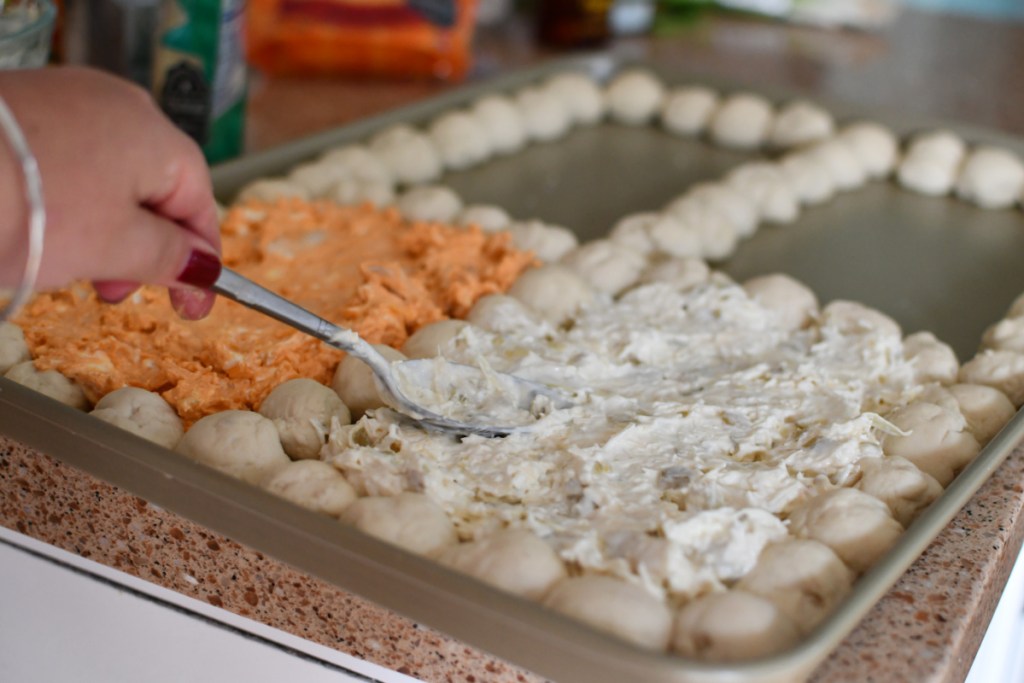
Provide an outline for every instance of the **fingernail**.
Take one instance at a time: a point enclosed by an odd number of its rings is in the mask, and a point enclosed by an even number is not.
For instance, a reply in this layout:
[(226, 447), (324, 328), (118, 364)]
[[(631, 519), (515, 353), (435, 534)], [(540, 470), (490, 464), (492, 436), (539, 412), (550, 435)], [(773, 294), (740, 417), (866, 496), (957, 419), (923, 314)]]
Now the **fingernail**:
[(203, 289), (207, 289), (212, 286), (219, 276), (222, 266), (217, 257), (207, 252), (193, 249), (185, 266), (177, 278), (179, 282)]

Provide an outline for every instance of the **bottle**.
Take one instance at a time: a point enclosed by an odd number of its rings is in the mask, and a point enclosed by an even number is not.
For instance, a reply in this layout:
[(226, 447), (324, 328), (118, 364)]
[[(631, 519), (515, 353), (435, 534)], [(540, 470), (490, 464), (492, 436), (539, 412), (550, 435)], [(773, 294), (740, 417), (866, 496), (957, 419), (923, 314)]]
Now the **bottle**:
[(593, 47), (603, 44), (610, 36), (609, 13), (613, 0), (538, 0), (537, 5), (538, 35), (541, 41), (550, 46), (567, 48), (586, 47)]
[(153, 93), (166, 115), (201, 146), (208, 162), (215, 163), (239, 155), (243, 149), (247, 75), (242, 38), (244, 0), (163, 0), (155, 39)]

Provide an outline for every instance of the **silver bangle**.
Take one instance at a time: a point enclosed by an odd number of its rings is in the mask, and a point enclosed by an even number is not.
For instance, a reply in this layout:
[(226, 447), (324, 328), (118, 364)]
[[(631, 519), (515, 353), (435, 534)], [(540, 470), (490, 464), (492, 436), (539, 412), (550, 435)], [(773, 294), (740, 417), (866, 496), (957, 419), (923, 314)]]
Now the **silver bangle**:
[(42, 191), (42, 183), (37, 161), (31, 150), (17, 121), (4, 100), (0, 95), (0, 125), (19, 163), (23, 179), (24, 196), (29, 210), (28, 223), (28, 243), (26, 260), (21, 279), (10, 300), (0, 310), (0, 322), (11, 318), (26, 302), (32, 294), (36, 284), (42, 258), (46, 223), (45, 208)]

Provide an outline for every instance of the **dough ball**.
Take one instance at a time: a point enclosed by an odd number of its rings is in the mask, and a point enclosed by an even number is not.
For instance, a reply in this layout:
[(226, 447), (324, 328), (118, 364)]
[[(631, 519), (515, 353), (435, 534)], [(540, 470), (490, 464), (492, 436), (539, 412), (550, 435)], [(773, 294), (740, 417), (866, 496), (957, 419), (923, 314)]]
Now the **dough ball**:
[(528, 270), (520, 275), (507, 293), (538, 313), (542, 318), (556, 325), (560, 324), (571, 316), (581, 307), (591, 302), (595, 294), (586, 281), (565, 266), (556, 264), (549, 264), (539, 268)]
[(0, 374), (4, 374), (14, 366), (20, 363), (30, 360), (31, 356), (21, 328), (16, 324), (9, 322), (0, 322)]
[(950, 483), (958, 472), (976, 456), (980, 449), (979, 443), (970, 432), (962, 415), (945, 407), (927, 402), (918, 402), (896, 409), (887, 415), (886, 419), (908, 434), (904, 436), (896, 434), (885, 434), (881, 441), (886, 454), (905, 458), (933, 477), (944, 487)]
[(691, 187), (684, 196), (695, 202), (705, 205), (727, 218), (733, 225), (737, 234), (741, 238), (749, 237), (756, 231), (758, 222), (758, 208), (751, 199), (739, 193), (732, 187), (723, 183), (700, 183)]
[(499, 334), (514, 332), (520, 330), (535, 330), (539, 322), (531, 310), (519, 300), (511, 296), (503, 294), (493, 294), (484, 296), (477, 300), (467, 316), (466, 320), (471, 324), (482, 329)]
[(550, 546), (531, 532), (519, 529), (503, 529), (490, 534), (477, 541), (449, 546), (440, 553), (438, 560), (442, 563), (502, 590), (534, 600), (539, 600), (557, 582), (565, 578), (566, 572), (563, 562)]
[(606, 88), (605, 98), (610, 116), (616, 122), (628, 125), (642, 125), (651, 121), (658, 113), (665, 99), (665, 87), (659, 79), (649, 71), (641, 69), (628, 69), (615, 76)]
[(737, 583), (736, 588), (758, 595), (769, 600), (794, 622), (802, 633), (808, 632), (831, 612), (852, 586), (854, 575), (828, 546), (812, 539), (788, 539), (765, 546), (752, 570)]
[(725, 184), (737, 193), (744, 197), (756, 207), (760, 220), (781, 224), (790, 223), (796, 220), (799, 213), (799, 206), (796, 195), (785, 179), (778, 166), (767, 162), (749, 162), (736, 168), (726, 176)]
[(796, 644), (801, 635), (792, 620), (767, 599), (741, 590), (731, 590), (701, 596), (683, 606), (676, 614), (672, 639), (672, 650), (683, 655), (716, 662), (749, 660), (781, 652)]
[(959, 361), (951, 347), (937, 339), (931, 332), (924, 331), (907, 336), (903, 342), (905, 358), (910, 361), (915, 373), (915, 381), (920, 384), (935, 382), (945, 385), (953, 384), (956, 380), (959, 370)]
[(708, 88), (700, 86), (689, 86), (675, 89), (668, 93), (662, 108), (661, 117), (663, 126), (669, 131), (675, 134), (693, 136), (701, 134), (707, 127), (714, 113), (719, 105), (720, 98), (716, 92)]
[(487, 159), (492, 153), (489, 134), (476, 117), (466, 111), (450, 111), (440, 116), (431, 123), (428, 129), (428, 133), (445, 167), (454, 170), (460, 170), (472, 167)]
[(276, 470), (291, 462), (281, 446), (280, 439), (273, 422), (257, 413), (239, 410), (228, 410), (203, 417), (188, 430), (178, 443), (175, 450), (191, 459), (252, 484), (258, 484)]
[(370, 203), (377, 207), (383, 207), (393, 204), (395, 200), (395, 192), (392, 184), (372, 181), (368, 181), (352, 178), (346, 178), (338, 181), (327, 190), (323, 197), (344, 205), (356, 205), (366, 203)]
[(990, 147), (981, 147), (974, 150), (967, 158), (960, 170), (956, 188), (959, 197), (986, 209), (999, 209), (1011, 207), (1016, 203), (1024, 187), (1024, 165), (1018, 156), (1006, 150)]
[(339, 517), (357, 498), (355, 490), (336, 468), (325, 462), (318, 460), (297, 460), (273, 471), (261, 482), (261, 486), (268, 491), (307, 509), (334, 517)]
[(656, 251), (656, 246), (650, 236), (650, 226), (660, 220), (675, 220), (670, 217), (666, 219), (663, 214), (655, 212), (644, 212), (629, 215), (617, 221), (609, 232), (609, 237), (614, 243), (642, 254), (648, 256)]
[(343, 177), (367, 183), (393, 185), (394, 178), (389, 170), (376, 155), (363, 145), (346, 145), (330, 149), (321, 156), (320, 162), (340, 169)]
[(905, 529), (893, 518), (887, 505), (880, 500), (860, 490), (851, 488), (838, 488), (819, 494), (796, 508), (790, 515), (789, 531), (799, 537), (814, 539), (830, 547), (848, 567), (858, 572), (866, 571), (887, 551), (894, 545)]
[(567, 108), (559, 97), (544, 89), (535, 87), (530, 87), (522, 90), (516, 94), (515, 101), (523, 121), (527, 138), (540, 141), (551, 141), (562, 137), (570, 130), (572, 123), (572, 118)]
[[(694, 199), (686, 194), (666, 206), (666, 211), (679, 221), (685, 230), (697, 234), (700, 240), (700, 256), (711, 261), (718, 261), (726, 259), (735, 252), (739, 238), (736, 228), (726, 215), (718, 210), (714, 204)], [(673, 253), (672, 256), (687, 256), (692, 255), (685, 253)]]
[(832, 139), (815, 145), (804, 152), (807, 158), (819, 164), (819, 168), (829, 176), (838, 191), (849, 191), (863, 186), (867, 180), (867, 172), (853, 151), (842, 139)]
[(315, 459), (319, 457), (320, 449), (326, 443), (333, 419), (340, 424), (351, 424), (351, 415), (347, 407), (333, 390), (312, 379), (296, 378), (285, 382), (275, 387), (260, 405), (259, 413), (273, 422), (279, 435), (283, 449), (293, 459)]
[(893, 319), (877, 310), (856, 302), (841, 300), (835, 300), (824, 307), (822, 311), (822, 326), (834, 327), (839, 334), (854, 335), (875, 333), (892, 337), (902, 337), (902, 332), (898, 324)]
[(394, 496), (371, 497), (361, 498), (350, 505), (341, 515), (341, 521), (351, 525), (363, 532), (414, 553), (422, 555), (434, 555), (458, 541), (454, 526), (444, 511), (425, 494), (404, 492)]
[(858, 489), (884, 503), (897, 521), (904, 526), (908, 526), (916, 517), (942, 493), (943, 488), (935, 478), (924, 472), (909, 460), (896, 456), (863, 458), (860, 462), (862, 477), (857, 485)]
[(783, 274), (772, 274), (749, 279), (743, 284), (743, 288), (751, 298), (766, 308), (775, 312), (784, 329), (795, 330), (806, 326), (813, 320), (818, 311), (818, 302), (816, 296), (808, 287), (791, 277)]
[(38, 371), (35, 366), (33, 361), (29, 360), (14, 365), (6, 371), (4, 376), (8, 379), (47, 396), (59, 402), (77, 409), (84, 410), (88, 408), (88, 401), (81, 387), (76, 383), (55, 370)]
[(610, 238), (614, 242), (649, 256), (653, 254), (664, 254), (674, 258), (699, 257), (703, 251), (701, 235), (693, 226), (685, 224), (668, 211), (660, 213), (641, 213), (626, 217), (617, 223), (611, 232)]
[(984, 350), (960, 368), (959, 381), (963, 383), (978, 384), (994, 387), (1004, 393), (1017, 409), (1024, 404), (1024, 354), (1013, 351), (995, 350)]
[(543, 600), (545, 605), (600, 630), (644, 648), (657, 651), (665, 650), (669, 644), (673, 616), (665, 605), (640, 587), (608, 576), (588, 575), (564, 579), (555, 585)]
[(511, 219), (508, 213), (500, 207), (491, 205), (476, 204), (464, 207), (455, 218), (455, 224), (462, 226), (475, 225), (486, 232), (497, 232), (505, 229), (511, 224)]
[(557, 261), (570, 251), (578, 246), (578, 240), (574, 233), (566, 228), (536, 220), (514, 221), (506, 228), (512, 237), (513, 243), (520, 250), (532, 252), (538, 258), (546, 262), (552, 262)]
[(769, 135), (769, 142), (773, 147), (785, 149), (822, 141), (833, 136), (835, 132), (835, 121), (830, 113), (818, 105), (804, 101), (794, 101), (783, 106), (776, 114)]
[(942, 196), (950, 193), (955, 183), (966, 149), (964, 142), (956, 134), (946, 131), (936, 131), (915, 137), (909, 144), (902, 161), (897, 170), (897, 178), (904, 188), (923, 194), (933, 196)]
[[(378, 392), (374, 374), (367, 365), (355, 357), (346, 355), (338, 366), (333, 377), (331, 387), (349, 409), (353, 419), (357, 419), (369, 410), (385, 406)], [(373, 347), (390, 362), (407, 359), (401, 352), (382, 344), (378, 344)]]
[(567, 72), (553, 76), (548, 80), (544, 87), (561, 101), (575, 123), (585, 125), (596, 123), (605, 115), (605, 103), (602, 91), (594, 79), (587, 74), (576, 72)]
[(445, 319), (426, 325), (415, 332), (408, 338), (402, 349), (402, 353), (409, 359), (423, 359), (443, 356), (442, 349), (468, 325), (465, 321), (452, 319)]
[(668, 283), (680, 290), (683, 291), (708, 282), (710, 270), (706, 263), (700, 259), (694, 258), (671, 258), (650, 265), (641, 275), (641, 282), (646, 283)]
[(775, 116), (772, 104), (766, 99), (753, 93), (738, 93), (729, 96), (722, 102), (711, 120), (710, 133), (712, 141), (724, 147), (750, 150), (759, 148), (765, 141), (770, 131)]
[(270, 202), (280, 199), (293, 199), (310, 200), (312, 195), (307, 188), (290, 180), (282, 178), (258, 179), (249, 183), (240, 190), (236, 198), (236, 202), (240, 202), (252, 200)]
[(351, 177), (347, 168), (340, 165), (318, 161), (297, 165), (288, 175), (288, 180), (306, 189), (311, 198), (322, 198), (328, 195), (332, 187), (340, 181)]
[(398, 198), (396, 205), (400, 212), (409, 220), (429, 222), (451, 223), (462, 209), (463, 205), (461, 198), (451, 189), (440, 185), (427, 185), (409, 189)]
[(857, 122), (844, 127), (838, 136), (849, 148), (869, 176), (876, 179), (887, 177), (894, 170), (899, 154), (899, 143), (893, 132), (880, 124), (872, 122)]
[(501, 95), (490, 95), (477, 100), (471, 108), (471, 114), (476, 118), (488, 137), (492, 150), (497, 154), (510, 154), (522, 149), (527, 139), (526, 125), (519, 107), (509, 98)]
[(614, 295), (635, 284), (647, 263), (644, 255), (627, 247), (623, 247), (608, 239), (600, 239), (583, 244), (562, 257), (561, 263), (567, 266), (588, 282), (593, 289)]
[(1000, 390), (988, 386), (972, 384), (954, 384), (947, 389), (957, 402), (960, 411), (967, 423), (968, 428), (982, 446), (987, 444), (1015, 414), (1016, 410), (1008, 398)]
[(183, 424), (173, 407), (157, 394), (140, 388), (132, 387), (124, 387), (106, 395), (98, 401), (91, 413), (95, 417), (166, 448), (174, 449), (184, 433)]
[(396, 125), (373, 136), (369, 143), (369, 149), (380, 162), (385, 166), (397, 183), (411, 185), (432, 181), (441, 175), (443, 165), (437, 151), (429, 137), (423, 133), (407, 125)]
[(1008, 318), (1024, 317), (1024, 294), (1020, 294), (1012, 303), (1007, 312), (1005, 317)]
[(1013, 317), (1004, 319), (987, 328), (982, 338), (982, 348), (1010, 351), (1024, 353), (1024, 317)]
[(786, 156), (779, 163), (778, 167), (784, 181), (800, 203), (806, 205), (815, 205), (823, 203), (833, 198), (836, 192), (836, 185), (832, 175), (823, 170), (822, 163), (804, 153), (798, 153)]

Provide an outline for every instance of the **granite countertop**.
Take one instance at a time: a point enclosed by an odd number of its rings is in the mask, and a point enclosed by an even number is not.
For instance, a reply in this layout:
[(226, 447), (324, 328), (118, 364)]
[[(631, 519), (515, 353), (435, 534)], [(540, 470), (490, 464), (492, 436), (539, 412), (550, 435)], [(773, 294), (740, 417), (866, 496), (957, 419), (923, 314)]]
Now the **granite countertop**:
[[(311, 577), (12, 440), (0, 435), (0, 524), (65, 549), (294, 634), (430, 681), (539, 681), (543, 679)], [(670, 37), (631, 39), (611, 46), (625, 55), (670, 63), (710, 78), (801, 90), (830, 100), (855, 102), (864, 108), (953, 119), (1024, 135), (1024, 25), (1001, 24), (908, 12), (883, 34), (838, 33), (737, 19), (702, 20)], [(1018, 448), (868, 616), (812, 676), (813, 681), (959, 681), (965, 677), (1024, 538), (1024, 448)], [(342, 82), (323, 79), (266, 79), (255, 77), (250, 100), (248, 147), (257, 150), (443, 92), (451, 84)], [(533, 47), (521, 23), (496, 31), (483, 31), (478, 39), (476, 79), (551, 56)]]

